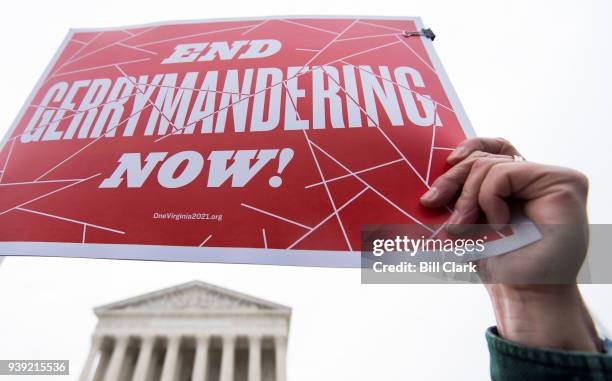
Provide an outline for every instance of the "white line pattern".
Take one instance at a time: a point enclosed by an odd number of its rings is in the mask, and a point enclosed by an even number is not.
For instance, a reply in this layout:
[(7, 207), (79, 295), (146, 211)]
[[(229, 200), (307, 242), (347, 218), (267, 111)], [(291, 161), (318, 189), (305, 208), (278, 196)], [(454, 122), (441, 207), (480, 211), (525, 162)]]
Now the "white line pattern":
[(120, 234), (125, 234), (125, 232), (119, 230), (106, 227), (78, 220), (64, 217), (48, 213), (41, 212), (36, 210), (29, 209), (21, 207), (16, 207), (15, 210), (19, 210), (21, 211), (39, 215), (65, 221), (83, 225), (83, 226), (87, 226), (98, 229), (112, 232)]
[(311, 229), (311, 227), (309, 226), (295, 221), (278, 215), (261, 209), (255, 207), (241, 202), (241, 206), (275, 218), (292, 224), (301, 227), (305, 229)]
[(11, 158), (14, 147), (16, 140), (17, 139), (13, 138), (10, 146), (8, 154), (1, 172), (0, 175), (0, 183), (1, 183), (3, 179), (9, 162)]
[[(391, 161), (385, 163), (370, 167), (354, 172), (355, 174), (359, 174), (371, 171), (377, 169), (385, 167), (393, 164), (398, 163), (403, 161), (402, 158)], [(344, 175), (333, 178), (331, 178), (325, 181), (325, 183), (329, 183), (340, 180), (345, 178), (352, 177), (351, 173)], [(307, 189), (324, 184), (324, 182), (318, 182), (305, 186), (305, 189)]]
[(92, 176), (91, 176), (80, 181), (76, 182), (55, 190), (36, 197), (35, 198), (20, 204), (16, 206), (0, 212), (0, 216), (5, 214), (11, 211), (24, 206), (38, 200), (59, 192), (79, 184), (83, 182), (87, 181), (100, 175), (100, 173), (97, 174)]
[(208, 237), (207, 235), (207, 239), (206, 237), (203, 242), (199, 245), (199, 247), (203, 247), (212, 237), (212, 235), (211, 233)]

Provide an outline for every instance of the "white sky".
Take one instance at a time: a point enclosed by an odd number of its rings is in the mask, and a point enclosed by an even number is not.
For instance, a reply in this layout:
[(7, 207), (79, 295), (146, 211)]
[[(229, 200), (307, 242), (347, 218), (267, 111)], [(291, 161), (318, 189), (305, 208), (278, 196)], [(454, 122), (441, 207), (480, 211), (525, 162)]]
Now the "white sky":
[[(0, 15), (0, 134), (4, 134), (70, 27), (100, 27), (182, 19), (297, 14), (419, 15), (438, 36), (434, 45), (479, 136), (503, 136), (514, 142), (528, 159), (574, 167), (591, 177), (590, 214), (592, 223), (611, 223), (609, 195), (612, 182), (610, 91), (612, 84), (611, 1), (515, 1), (506, 3), (487, 1), (312, 0), (304, 3), (283, 0), (173, 1), (29, 1), (23, 0), (5, 5)], [(197, 278), (294, 307), (289, 349), (289, 380), (475, 380), (488, 378), (488, 356), (484, 339), (484, 329), (495, 322), (482, 286), (360, 285), (358, 270), (265, 267), (261, 266), (221, 265), (40, 258), (7, 258), (0, 267), (0, 359), (70, 359), (72, 376), (49, 378), (57, 381), (76, 380), (88, 350), (89, 338), (96, 322), (92, 307)], [(583, 286), (586, 300), (599, 319), (612, 329), (612, 308), (609, 296), (612, 286)]]

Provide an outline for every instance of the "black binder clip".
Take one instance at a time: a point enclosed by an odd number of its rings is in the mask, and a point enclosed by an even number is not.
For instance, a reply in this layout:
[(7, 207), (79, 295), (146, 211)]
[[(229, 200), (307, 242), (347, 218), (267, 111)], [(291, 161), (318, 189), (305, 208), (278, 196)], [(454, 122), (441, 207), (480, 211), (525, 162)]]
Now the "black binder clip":
[(435, 37), (436, 37), (432, 30), (430, 28), (424, 29), (426, 28), (422, 28), (420, 32), (417, 32), (403, 31), (403, 35), (406, 37), (417, 36), (422, 36), (434, 41)]
[(432, 30), (429, 28), (425, 29), (424, 27), (421, 31), (422, 31), (422, 35), (431, 40), (432, 41), (434, 41), (435, 37), (436, 37)]

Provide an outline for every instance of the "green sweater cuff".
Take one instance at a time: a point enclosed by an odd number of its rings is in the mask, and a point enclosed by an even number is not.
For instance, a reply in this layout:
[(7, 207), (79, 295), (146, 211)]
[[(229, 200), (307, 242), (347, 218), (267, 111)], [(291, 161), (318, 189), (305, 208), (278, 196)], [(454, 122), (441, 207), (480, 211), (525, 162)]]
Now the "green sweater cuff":
[(534, 380), (612, 381), (612, 355), (572, 351), (565, 351), (532, 347), (526, 346), (503, 339), (498, 334), (496, 327), (490, 327), (485, 334), (490, 354), (490, 364), (491, 376), (494, 381), (521, 380), (529, 381)]

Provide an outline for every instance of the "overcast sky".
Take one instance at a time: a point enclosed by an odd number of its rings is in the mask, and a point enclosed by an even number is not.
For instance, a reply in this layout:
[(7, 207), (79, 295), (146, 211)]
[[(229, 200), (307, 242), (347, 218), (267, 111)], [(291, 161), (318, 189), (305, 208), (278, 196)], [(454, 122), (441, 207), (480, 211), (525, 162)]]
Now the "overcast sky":
[[(592, 223), (609, 223), (612, 210), (609, 198), (612, 181), (610, 93), (612, 86), (611, 2), (601, 1), (517, 1), (509, 2), (477, 1), (317, 0), (302, 2), (281, 0), (189, 1), (21, 1), (5, 6), (0, 15), (0, 131), (3, 135), (70, 27), (101, 27), (198, 18), (299, 14), (393, 15), (420, 16), (437, 35), (434, 45), (477, 133), (482, 136), (503, 136), (513, 141), (527, 159), (574, 167), (586, 173), (592, 181), (589, 210)], [(290, 381), (323, 380), (472, 380), (488, 378), (488, 359), (483, 330), (495, 322), (482, 286), (361, 285), (358, 270), (300, 268), (40, 258), (7, 258), (0, 266), (0, 359), (70, 359), (72, 376), (51, 378), (58, 381), (78, 379), (96, 321), (92, 307), (195, 279), (217, 284), (293, 307), (288, 369)], [(612, 329), (611, 285), (582, 287), (588, 304), (602, 322)]]

